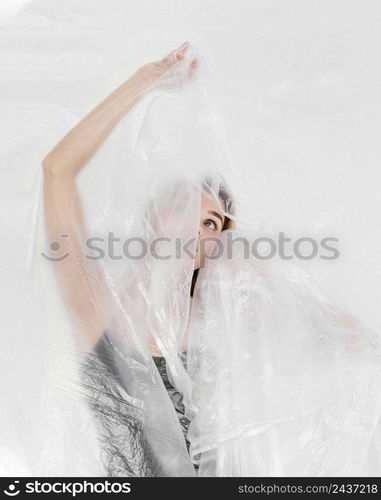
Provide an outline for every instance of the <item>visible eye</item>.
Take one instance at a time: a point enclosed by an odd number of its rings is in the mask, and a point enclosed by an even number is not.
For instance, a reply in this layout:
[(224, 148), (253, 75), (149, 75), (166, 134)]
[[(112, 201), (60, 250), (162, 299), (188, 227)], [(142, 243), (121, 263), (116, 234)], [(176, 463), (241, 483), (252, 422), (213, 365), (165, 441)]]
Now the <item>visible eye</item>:
[(211, 219), (206, 219), (203, 224), (209, 229), (213, 230), (217, 230), (217, 224)]

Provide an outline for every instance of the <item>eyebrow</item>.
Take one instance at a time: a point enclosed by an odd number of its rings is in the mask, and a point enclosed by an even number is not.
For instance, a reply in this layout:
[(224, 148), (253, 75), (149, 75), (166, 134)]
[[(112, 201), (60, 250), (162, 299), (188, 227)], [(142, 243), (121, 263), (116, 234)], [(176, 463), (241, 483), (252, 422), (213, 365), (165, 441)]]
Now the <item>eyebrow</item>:
[(221, 214), (218, 213), (218, 212), (210, 210), (207, 211), (211, 214), (212, 214), (218, 218), (219, 218), (223, 226), (224, 222), (224, 221), (221, 215)]

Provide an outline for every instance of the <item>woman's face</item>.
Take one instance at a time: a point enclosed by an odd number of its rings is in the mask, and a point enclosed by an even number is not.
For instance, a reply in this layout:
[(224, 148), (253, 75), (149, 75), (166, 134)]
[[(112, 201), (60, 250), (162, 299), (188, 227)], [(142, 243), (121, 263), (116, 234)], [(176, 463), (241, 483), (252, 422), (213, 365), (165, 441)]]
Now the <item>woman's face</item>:
[(218, 203), (210, 197), (202, 193), (201, 196), (201, 200), (200, 221), (196, 254), (195, 264), (194, 268), (196, 269), (200, 268), (203, 264), (207, 256), (211, 255), (215, 246), (214, 238), (218, 237), (222, 230), (224, 223), (225, 217)]

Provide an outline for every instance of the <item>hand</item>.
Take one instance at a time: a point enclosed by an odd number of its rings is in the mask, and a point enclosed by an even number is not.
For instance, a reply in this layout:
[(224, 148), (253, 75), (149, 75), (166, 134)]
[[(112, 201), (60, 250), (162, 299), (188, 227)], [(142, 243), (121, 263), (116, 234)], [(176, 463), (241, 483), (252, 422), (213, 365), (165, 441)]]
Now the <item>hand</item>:
[(146, 89), (153, 87), (168, 88), (175, 88), (182, 87), (186, 81), (194, 78), (198, 63), (197, 58), (191, 58), (189, 63), (186, 59), (187, 52), (190, 46), (190, 42), (184, 42), (181, 46), (174, 50), (162, 59), (158, 61), (146, 64), (137, 71), (137, 75)]

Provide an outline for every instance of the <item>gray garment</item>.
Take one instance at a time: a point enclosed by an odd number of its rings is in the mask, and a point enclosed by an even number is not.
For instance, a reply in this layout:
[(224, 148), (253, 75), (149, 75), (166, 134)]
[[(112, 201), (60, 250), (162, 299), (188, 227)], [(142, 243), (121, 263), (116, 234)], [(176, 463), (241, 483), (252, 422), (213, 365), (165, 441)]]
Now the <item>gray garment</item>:
[[(166, 389), (168, 393), (176, 411), (184, 436), (188, 451), (189, 453), (189, 446), (190, 444), (187, 438), (188, 429), (190, 422), (188, 418), (184, 414), (185, 410), (183, 402), (183, 396), (173, 387), (169, 381), (166, 368), (166, 361), (164, 357), (153, 356), (153, 359), (164, 383)], [(184, 352), (181, 357), (183, 363), (186, 369), (186, 356)]]
[[(152, 477), (165, 475), (161, 469), (144, 431), (144, 421), (142, 410), (127, 400), (124, 394), (126, 390), (119, 375), (114, 356), (114, 352), (106, 331), (95, 347), (86, 357), (81, 367), (81, 383), (84, 388), (88, 403), (95, 416), (101, 441), (102, 459), (107, 477)], [(169, 382), (166, 370), (165, 357), (153, 357), (154, 361), (178, 416), (188, 451), (189, 445), (186, 435), (190, 421), (184, 416), (184, 406), (182, 400), (182, 396)], [(185, 364), (185, 355), (182, 360)]]

